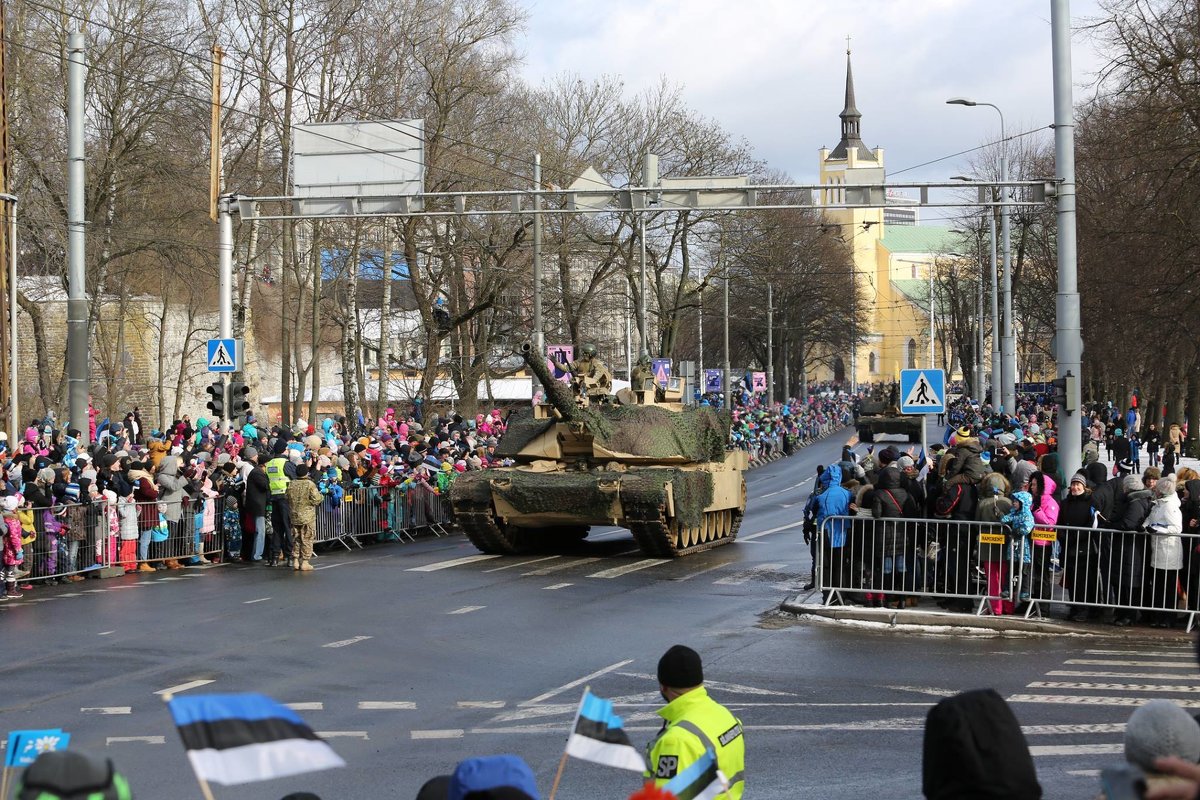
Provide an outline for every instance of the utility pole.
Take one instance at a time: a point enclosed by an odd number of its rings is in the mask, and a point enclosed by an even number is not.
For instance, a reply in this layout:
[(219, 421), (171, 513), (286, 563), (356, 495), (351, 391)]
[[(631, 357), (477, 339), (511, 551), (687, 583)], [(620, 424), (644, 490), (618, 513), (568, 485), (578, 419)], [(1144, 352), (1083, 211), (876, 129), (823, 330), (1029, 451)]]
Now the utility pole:
[[(992, 329), (991, 372), (991, 403), (994, 408), (998, 408), (1001, 402), (1002, 382), (1002, 366), (1001, 333), (999, 310), (999, 298), (997, 263), (997, 244), (996, 213), (994, 208), (989, 211), (990, 265), (991, 297), (990, 297)], [(994, 189), (991, 196), (995, 198)]]
[(767, 286), (767, 401), (769, 406), (774, 405), (774, 355), (773, 332), (773, 290), (772, 283), (768, 281)]
[[(218, 299), (219, 313), (219, 338), (232, 338), (232, 300), (233, 288), (232, 265), (234, 244), (232, 218), (235, 198), (231, 196), (220, 198), (217, 204), (219, 291)], [(231, 422), (234, 416), (228, 391), (227, 375), (221, 374), (219, 378), (224, 388), (223, 395), (227, 419)], [(239, 357), (244, 357), (239, 346)]]
[[(1003, 406), (1006, 412), (1010, 414), (1016, 413), (1016, 365), (1014, 328), (1013, 324), (1012, 271), (1010, 241), (1010, 225), (1008, 207), (1008, 188), (1002, 185), (1000, 210), (1001, 220), (1001, 248), (1003, 256), (1003, 288), (1004, 316), (1003, 321), (1004, 333), (1002, 341), (1002, 374), (1004, 382)], [(1004, 152), (1001, 157), (1001, 183), (1006, 182), (1008, 178), (1007, 142), (1003, 142)]]
[[(640, 298), (641, 302), (639, 311), (641, 330), (641, 346), (640, 351), (648, 351), (650, 339), (648, 327), (648, 302), (647, 289), (648, 283), (645, 232), (645, 215), (646, 211), (644, 207), (639, 215), (640, 264), (641, 268), (640, 281)], [(657, 155), (646, 153), (643, 158), (643, 173), (642, 178), (643, 186), (649, 188), (657, 187), (659, 183), (658, 162)], [(648, 205), (650, 197), (645, 197)]]
[[(1082, 350), (1080, 304), (1077, 281), (1076, 226), (1076, 202), (1071, 53), (1071, 25), (1069, 0), (1051, 0), (1052, 24), (1052, 53), (1054, 96), (1056, 176), (1058, 180), (1057, 217), (1057, 256), (1058, 278), (1057, 313), (1057, 377), (1082, 376)], [(1067, 408), (1078, 409), (1080, 404), (1079, 380), (1067, 381), (1066, 406), (1059, 406), (1059, 451), (1064, 474), (1071, 475), (1081, 467), (1082, 434), (1078, 419), (1068, 416)]]
[(84, 99), (86, 74), (84, 34), (76, 32), (68, 34), (68, 303), (67, 347), (68, 377), (68, 423), (81, 431), (80, 442), (85, 445), (90, 443), (90, 427), (88, 423), (89, 367), (85, 273), (86, 240), (85, 199)]
[(703, 285), (698, 289), (698, 353), (697, 374), (699, 377), (698, 382), (702, 395), (704, 384), (704, 328), (703, 324), (704, 318), (703, 291)]
[[(10, 142), (8, 120), (8, 88), (6, 62), (6, 30), (5, 26), (6, 4), (4, 0), (0, 0), (0, 193), (7, 195), (10, 191)], [(9, 396), (5, 404), (9, 408), (11, 420), (9, 426), (11, 447), (15, 446), (16, 437), (19, 433), (16, 409), (17, 399), (15, 373), (17, 369), (17, 360), (14, 354), (9, 360), (0, 359), (0, 393), (7, 392)], [(0, 286), (6, 289), (0, 293), (0, 308), (6, 320), (15, 319), (15, 310), (8, 306), (15, 306), (15, 287), (5, 286), (8, 281), (16, 281), (7, 271), (0, 271)], [(8, 324), (0, 329), (0, 350), (15, 352), (16, 324)], [(8, 235), (11, 226), (0, 225), (0, 257), (10, 253), (15, 260), (15, 235)], [(9, 212), (15, 221), (16, 202), (14, 197), (9, 204)], [(11, 369), (13, 378), (8, 377)]]
[(536, 354), (541, 357), (545, 352), (542, 300), (542, 223), (541, 213), (542, 203), (540, 192), (541, 188), (541, 154), (537, 153), (534, 160), (533, 175), (534, 191), (533, 196), (534, 208), (533, 231), (533, 308), (534, 346)]

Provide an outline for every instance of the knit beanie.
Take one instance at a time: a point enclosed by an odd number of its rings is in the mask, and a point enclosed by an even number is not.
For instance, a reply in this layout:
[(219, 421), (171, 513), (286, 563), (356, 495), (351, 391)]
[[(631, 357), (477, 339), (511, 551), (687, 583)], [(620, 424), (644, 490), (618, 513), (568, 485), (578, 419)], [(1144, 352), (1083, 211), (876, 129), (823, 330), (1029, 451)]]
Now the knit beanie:
[(702, 663), (699, 654), (691, 648), (678, 644), (671, 647), (660, 659), (657, 669), (657, 677), (660, 684), (670, 688), (689, 688), (697, 686), (703, 683)]
[(1154, 760), (1161, 757), (1175, 756), (1191, 763), (1200, 762), (1200, 724), (1173, 701), (1159, 699), (1152, 700), (1135, 710), (1126, 724), (1125, 741), (1126, 760), (1149, 772), (1155, 771)]

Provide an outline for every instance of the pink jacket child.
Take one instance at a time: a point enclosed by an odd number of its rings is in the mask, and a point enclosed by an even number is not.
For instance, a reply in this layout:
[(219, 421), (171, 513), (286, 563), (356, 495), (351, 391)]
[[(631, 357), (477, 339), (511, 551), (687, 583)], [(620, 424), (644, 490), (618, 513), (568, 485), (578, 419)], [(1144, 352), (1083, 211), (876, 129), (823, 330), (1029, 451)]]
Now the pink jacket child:
[(16, 513), (18, 498), (13, 496), (3, 498), (3, 526), (0, 526), (0, 534), (3, 538), (2, 556), (0, 556), (0, 575), (3, 579), (3, 586), (0, 586), (0, 601), (12, 597), (18, 598), (22, 596), (17, 588), (18, 567), (24, 562), (24, 553), (21, 541), (22, 531), (19, 518)]
[[(1050, 476), (1037, 472), (1030, 479), (1030, 492), (1035, 498), (1032, 510), (1035, 525), (1052, 526), (1057, 523), (1060, 507), (1053, 495), (1057, 487), (1055, 482)], [(1039, 547), (1045, 547), (1050, 543), (1035, 536), (1033, 544)]]

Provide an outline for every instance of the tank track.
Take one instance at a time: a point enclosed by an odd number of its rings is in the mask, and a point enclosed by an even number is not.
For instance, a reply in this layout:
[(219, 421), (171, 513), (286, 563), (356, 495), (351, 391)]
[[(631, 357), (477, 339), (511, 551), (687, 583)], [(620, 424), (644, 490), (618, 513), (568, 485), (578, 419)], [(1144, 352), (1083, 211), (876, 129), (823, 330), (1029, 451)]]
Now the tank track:
[(454, 508), (455, 519), (473, 545), (483, 553), (492, 554), (511, 555), (521, 552), (518, 531), (502, 527), (496, 520), (490, 502), (486, 504), (464, 503), (456, 504)]
[[(663, 504), (656, 507), (647, 506), (631, 509), (625, 520), (627, 526), (631, 531), (643, 554), (650, 557), (667, 558), (676, 558), (714, 548), (735, 541), (744, 513), (741, 509), (734, 509), (729, 533), (719, 538), (685, 547), (679, 547), (676, 543), (676, 536)], [(720, 515), (721, 511), (705, 513)]]

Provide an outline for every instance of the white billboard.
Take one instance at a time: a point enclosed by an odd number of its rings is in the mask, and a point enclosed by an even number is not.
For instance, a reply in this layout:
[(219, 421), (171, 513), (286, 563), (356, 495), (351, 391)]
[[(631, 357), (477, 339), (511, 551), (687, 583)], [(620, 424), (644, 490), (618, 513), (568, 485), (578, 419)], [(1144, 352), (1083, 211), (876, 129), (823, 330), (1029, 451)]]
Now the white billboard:
[(421, 210), (414, 196), (423, 193), (425, 172), (423, 119), (318, 123), (295, 126), (292, 164), (293, 194), (300, 199), (296, 201), (296, 213), (308, 216), (393, 213), (407, 213)]

